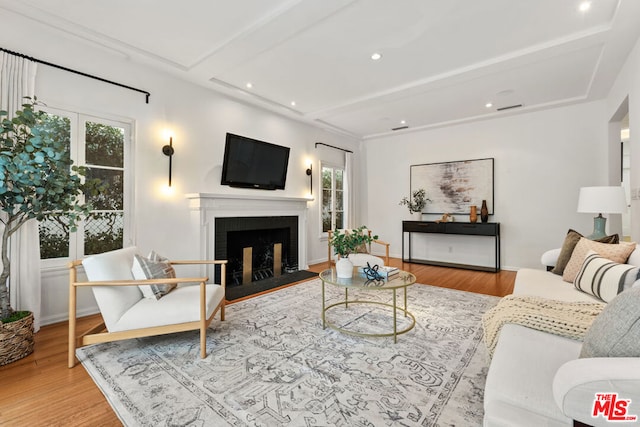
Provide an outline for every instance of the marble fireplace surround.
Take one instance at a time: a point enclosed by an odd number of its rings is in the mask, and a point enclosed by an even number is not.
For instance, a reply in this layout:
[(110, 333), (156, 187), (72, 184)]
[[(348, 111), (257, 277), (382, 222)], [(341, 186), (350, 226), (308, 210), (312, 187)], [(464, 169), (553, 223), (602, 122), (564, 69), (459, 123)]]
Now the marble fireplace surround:
[[(307, 256), (307, 203), (311, 200), (306, 198), (282, 197), (271, 195), (262, 195), (197, 193), (186, 194), (188, 200), (191, 218), (191, 224), (194, 229), (193, 233), (199, 240), (199, 251), (200, 259), (215, 259), (215, 218), (287, 216), (298, 216), (298, 266), (300, 270), (308, 269)], [(209, 276), (213, 277), (209, 271)]]

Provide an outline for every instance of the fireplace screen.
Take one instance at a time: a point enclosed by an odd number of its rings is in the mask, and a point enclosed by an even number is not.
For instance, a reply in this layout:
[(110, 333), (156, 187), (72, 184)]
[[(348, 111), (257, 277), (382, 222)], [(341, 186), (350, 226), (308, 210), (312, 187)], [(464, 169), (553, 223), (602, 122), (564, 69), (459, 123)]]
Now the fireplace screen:
[(250, 217), (216, 218), (215, 227), (215, 247), (216, 259), (227, 259), (227, 286), (241, 286), (279, 276), (283, 273), (289, 273), (298, 270), (298, 230), (297, 217)]

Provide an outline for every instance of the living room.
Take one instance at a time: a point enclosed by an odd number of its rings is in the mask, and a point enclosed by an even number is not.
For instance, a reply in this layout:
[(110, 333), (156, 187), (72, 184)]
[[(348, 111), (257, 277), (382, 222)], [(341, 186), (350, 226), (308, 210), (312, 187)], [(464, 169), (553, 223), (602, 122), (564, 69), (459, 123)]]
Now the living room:
[[(318, 142), (353, 151), (352, 225), (365, 224), (390, 243), (391, 257), (401, 258), (402, 244), (401, 222), (411, 218), (399, 201), (411, 192), (410, 165), (488, 158), (495, 159), (494, 183), (495, 205), (490, 221), (501, 223), (502, 269), (514, 271), (524, 267), (538, 268), (542, 252), (560, 246), (568, 229), (573, 228), (587, 235), (593, 227), (593, 215), (576, 212), (580, 187), (619, 184), (621, 122), (628, 113), (629, 129), (640, 129), (640, 46), (638, 42), (638, 5), (626, 0), (606, 3), (614, 11), (591, 32), (572, 41), (561, 38), (548, 51), (539, 46), (532, 55), (516, 56), (514, 62), (496, 60), (468, 74), (450, 75), (427, 88), (433, 97), (441, 87), (460, 87), (451, 96), (482, 105), (479, 113), (463, 103), (452, 109), (466, 110), (461, 118), (439, 116), (439, 110), (415, 109), (407, 130), (391, 131), (405, 117), (394, 118), (366, 129), (344, 132), (319, 113), (311, 116), (297, 111), (293, 106), (274, 105), (244, 87), (236, 88), (213, 82), (203, 84), (199, 76), (183, 73), (184, 65), (198, 56), (162, 58), (151, 48), (134, 47), (81, 25), (72, 14), (66, 17), (55, 14), (37, 2), (0, 2), (0, 47), (151, 92), (149, 102), (139, 93), (45, 65), (38, 65), (35, 93), (48, 107), (127, 122), (132, 126), (131, 230), (125, 236), (125, 245), (135, 244), (144, 253), (153, 250), (176, 259), (195, 259), (201, 256), (201, 241), (186, 194), (201, 193), (254, 197), (259, 190), (229, 188), (220, 184), (226, 133), (235, 133), (292, 148), (286, 188), (265, 194), (274, 198), (306, 198), (310, 192), (310, 182), (305, 170), (313, 164), (313, 198), (307, 202), (306, 257), (301, 267), (326, 261), (327, 241), (321, 230), (319, 171), (322, 164), (345, 164), (342, 151), (314, 144)], [(548, 102), (521, 100), (523, 107), (504, 111), (486, 110), (487, 97), (512, 88), (501, 83), (468, 97), (466, 90), (474, 79), (511, 69), (516, 76), (531, 67), (540, 75), (561, 75), (551, 86), (557, 93), (577, 79), (578, 90)], [(42, 264), (42, 325), (66, 321), (68, 272), (64, 264)], [(474, 256), (487, 248), (481, 245), (468, 248), (466, 240), (443, 244), (441, 256)], [(170, 130), (174, 149), (171, 192), (166, 192), (168, 161), (161, 148), (168, 143), (166, 131)], [(637, 198), (631, 200), (631, 241), (640, 239), (640, 209)], [(640, 189), (640, 165), (632, 148), (630, 187)], [(563, 60), (573, 59), (589, 71), (579, 76), (565, 71)], [(96, 308), (88, 293), (81, 297), (80, 315), (96, 313)], [(621, 41), (623, 56), (609, 57), (612, 47), (603, 41), (608, 38)], [(613, 73), (614, 79), (590, 80), (596, 71)], [(610, 218), (609, 227), (620, 229), (620, 218)], [(421, 125), (417, 120), (430, 114), (437, 118)], [(543, 61), (549, 69), (536, 69), (534, 60)], [(158, 25), (171, 22), (174, 18), (166, 16)], [(467, 221), (466, 215), (456, 215), (458, 221)], [(130, 16), (122, 21), (133, 27)], [(213, 64), (225, 70), (225, 62)], [(438, 218), (424, 214), (425, 221)], [(362, 113), (374, 116), (369, 108)]]

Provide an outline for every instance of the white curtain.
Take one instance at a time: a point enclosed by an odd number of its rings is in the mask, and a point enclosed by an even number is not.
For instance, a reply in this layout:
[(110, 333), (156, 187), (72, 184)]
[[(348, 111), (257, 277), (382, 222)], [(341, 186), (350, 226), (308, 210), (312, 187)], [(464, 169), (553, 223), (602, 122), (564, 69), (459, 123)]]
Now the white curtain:
[(354, 224), (355, 217), (354, 206), (354, 196), (355, 192), (353, 174), (353, 153), (345, 152), (344, 186), (345, 190), (344, 198), (345, 210), (346, 214), (344, 227), (348, 229), (357, 228)]
[[(10, 253), (11, 267), (9, 288), (11, 296), (11, 304), (14, 309), (31, 311), (34, 315), (34, 331), (38, 331), (40, 327), (41, 301), (41, 282), (39, 244), (39, 233), (37, 221), (31, 220), (10, 237)], [(16, 110), (21, 109), (25, 96), (34, 96), (37, 64), (32, 61), (0, 51), (0, 109), (7, 111), (11, 118)]]

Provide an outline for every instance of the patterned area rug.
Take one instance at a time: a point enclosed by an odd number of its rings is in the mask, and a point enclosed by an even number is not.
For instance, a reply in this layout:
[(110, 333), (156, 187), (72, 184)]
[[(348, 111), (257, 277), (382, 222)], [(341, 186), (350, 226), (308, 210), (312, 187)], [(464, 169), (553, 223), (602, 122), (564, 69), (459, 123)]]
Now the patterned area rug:
[[(77, 355), (124, 424), (128, 426), (368, 426), (481, 426), (483, 414), (483, 392), (488, 360), (482, 338), (481, 315), (497, 303), (499, 298), (424, 285), (408, 287), (408, 308), (416, 317), (416, 327), (399, 337), (395, 345), (392, 338), (362, 338), (321, 327), (321, 283), (317, 279), (227, 306), (226, 322), (214, 321), (207, 336), (208, 357), (200, 360), (198, 332), (191, 332), (95, 345), (78, 349)], [(334, 323), (352, 330), (386, 332), (391, 330), (392, 310), (379, 305), (352, 304), (346, 310), (337, 306), (326, 316)], [(389, 302), (393, 293), (369, 291), (358, 295), (350, 293), (351, 298)], [(327, 284), (327, 298), (336, 303), (345, 293)], [(407, 319), (399, 313), (399, 329), (408, 326)]]

